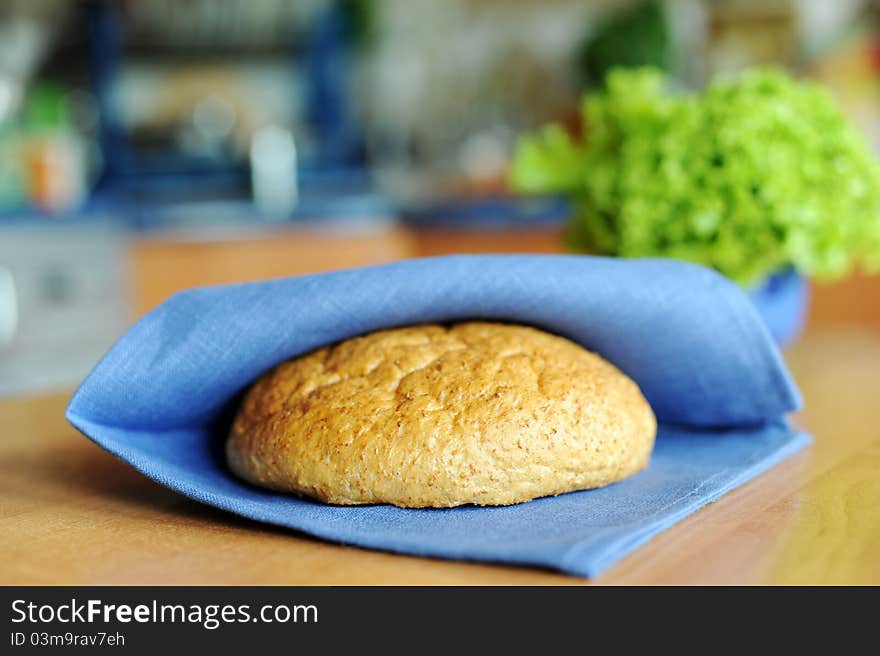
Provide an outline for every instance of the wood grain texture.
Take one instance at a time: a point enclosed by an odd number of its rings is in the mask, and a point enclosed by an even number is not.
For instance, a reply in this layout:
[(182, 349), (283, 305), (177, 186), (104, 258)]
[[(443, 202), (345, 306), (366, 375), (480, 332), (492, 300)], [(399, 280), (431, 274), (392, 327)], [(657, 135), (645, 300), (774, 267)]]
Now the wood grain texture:
[(880, 275), (870, 276), (857, 273), (839, 282), (813, 284), (810, 314), (810, 321), (814, 324), (830, 323), (839, 325), (858, 324), (880, 330)]
[[(405, 557), (325, 543), (290, 531), (265, 526), (198, 504), (155, 484), (79, 435), (63, 418), (66, 395), (0, 400), (0, 531), (0, 584), (582, 584), (586, 581), (540, 570)], [(880, 583), (880, 406), (875, 399), (880, 383), (880, 334), (863, 329), (812, 329), (787, 355), (806, 399), (806, 409), (797, 420), (815, 435), (815, 445), (681, 522), (623, 560), (595, 583)]]
[(413, 256), (431, 256), (461, 253), (558, 253), (563, 251), (562, 244), (563, 232), (561, 228), (547, 228), (521, 229), (508, 231), (496, 230), (460, 230), (431, 228), (433, 229), (410, 230), (411, 240), (414, 249)]
[(322, 272), (330, 270), (379, 264), (411, 256), (415, 251), (412, 234), (400, 228), (389, 227), (362, 233), (339, 233), (305, 229), (264, 232), (247, 237), (210, 241), (185, 239), (169, 235), (135, 241), (130, 254), (130, 270), (134, 316), (139, 317), (174, 293), (190, 287), (252, 281)]

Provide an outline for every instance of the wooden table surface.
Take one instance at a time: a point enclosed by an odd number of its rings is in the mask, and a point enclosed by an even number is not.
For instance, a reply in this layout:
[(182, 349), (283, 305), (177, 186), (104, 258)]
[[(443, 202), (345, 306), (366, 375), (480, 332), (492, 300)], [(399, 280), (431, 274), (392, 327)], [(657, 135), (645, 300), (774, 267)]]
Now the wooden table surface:
[[(0, 584), (584, 584), (584, 580), (536, 569), (453, 562), (392, 555), (318, 541), (295, 532), (267, 527), (193, 502), (154, 483), (89, 442), (66, 423), (62, 415), (68, 394), (0, 400)], [(813, 326), (786, 356), (806, 398), (806, 409), (797, 421), (816, 436), (813, 446), (700, 511), (629, 555), (595, 583), (769, 583), (880, 584), (880, 332), (868, 329)]]

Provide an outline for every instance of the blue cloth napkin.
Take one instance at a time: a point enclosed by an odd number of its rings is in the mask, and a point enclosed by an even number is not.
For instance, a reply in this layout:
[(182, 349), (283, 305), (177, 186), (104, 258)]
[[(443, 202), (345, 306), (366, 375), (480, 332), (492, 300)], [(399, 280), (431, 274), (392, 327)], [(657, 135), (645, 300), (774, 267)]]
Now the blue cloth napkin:
[[(777, 463), (807, 443), (809, 438), (788, 428), (784, 415), (800, 406), (799, 395), (769, 335), (748, 298), (736, 286), (708, 269), (669, 260), (627, 260), (581, 256), (502, 255), (429, 258), (373, 267), (258, 283), (195, 289), (175, 295), (136, 324), (101, 361), (75, 394), (67, 410), (68, 420), (91, 439), (158, 482), (202, 502), (258, 520), (345, 543), (411, 554), (538, 565), (592, 577), (662, 530)], [(509, 507), (418, 510), (381, 506), (337, 507), (260, 489), (236, 479), (225, 466), (221, 445), (242, 392), (261, 373), (280, 362), (323, 345), (377, 329), (424, 322), (445, 322), (466, 319), (495, 319), (530, 324), (567, 337), (604, 356), (637, 381), (661, 422), (650, 468), (636, 476), (602, 489), (568, 494)]]

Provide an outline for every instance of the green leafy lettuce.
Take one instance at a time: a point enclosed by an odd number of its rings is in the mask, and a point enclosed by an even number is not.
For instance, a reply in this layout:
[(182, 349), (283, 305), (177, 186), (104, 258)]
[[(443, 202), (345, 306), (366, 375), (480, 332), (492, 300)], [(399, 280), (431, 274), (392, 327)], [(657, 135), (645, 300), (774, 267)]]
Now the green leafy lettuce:
[(607, 75), (605, 89), (585, 97), (582, 107), (583, 137), (574, 137), (555, 124), (520, 139), (510, 173), (513, 187), (527, 193), (568, 193), (576, 206), (568, 237), (572, 249), (627, 257), (666, 256), (707, 264), (746, 286), (787, 265), (821, 279), (840, 277), (858, 263), (870, 269), (880, 266), (880, 163), (862, 136), (846, 120), (826, 90), (816, 84), (795, 80), (780, 71), (757, 69), (732, 78), (716, 79), (700, 94), (671, 93), (660, 70), (644, 69), (615, 69)]

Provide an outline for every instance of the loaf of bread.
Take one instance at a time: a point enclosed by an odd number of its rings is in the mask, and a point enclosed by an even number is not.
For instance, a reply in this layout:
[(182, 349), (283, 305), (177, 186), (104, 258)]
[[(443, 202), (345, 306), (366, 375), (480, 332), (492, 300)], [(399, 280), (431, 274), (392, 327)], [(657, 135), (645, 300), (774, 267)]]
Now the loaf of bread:
[(257, 485), (303, 495), (334, 504), (392, 504), (402, 507), (452, 507), (466, 504), (507, 505), (541, 497), (603, 486), (630, 476), (648, 465), (657, 426), (652, 410), (635, 383), (607, 361), (567, 339), (525, 326), (471, 321), (450, 326), (424, 325), (385, 330), (353, 338), (283, 363), (260, 378), (246, 394), (232, 426), (226, 445), (229, 465), (238, 476)]

